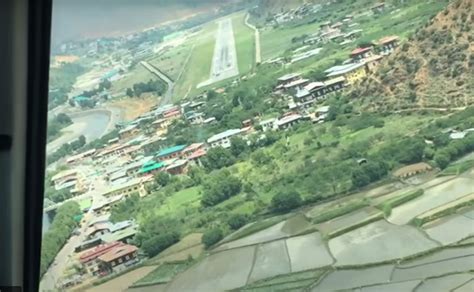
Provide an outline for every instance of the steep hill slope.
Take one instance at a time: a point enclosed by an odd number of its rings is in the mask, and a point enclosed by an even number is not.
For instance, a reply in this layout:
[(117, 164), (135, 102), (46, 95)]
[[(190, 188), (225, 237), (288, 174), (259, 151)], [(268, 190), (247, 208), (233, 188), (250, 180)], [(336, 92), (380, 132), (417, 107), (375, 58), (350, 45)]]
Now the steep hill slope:
[(377, 71), (351, 92), (351, 96), (357, 98), (362, 101), (365, 107), (389, 110), (417, 107), (423, 108), (432, 107), (459, 107), (474, 103), (474, 0), (457, 0), (452, 3), (435, 17), (406, 42), (397, 49), (395, 53), (385, 59)]

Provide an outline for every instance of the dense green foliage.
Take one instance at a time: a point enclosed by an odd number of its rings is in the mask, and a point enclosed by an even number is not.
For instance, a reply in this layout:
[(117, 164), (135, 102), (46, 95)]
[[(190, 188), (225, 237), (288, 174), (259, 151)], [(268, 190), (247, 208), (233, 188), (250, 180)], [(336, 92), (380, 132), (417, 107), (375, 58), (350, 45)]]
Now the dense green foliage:
[(141, 247), (150, 258), (158, 254), (162, 251), (174, 244), (180, 240), (180, 234), (176, 231), (170, 231), (156, 236), (154, 236), (146, 240), (142, 243)]
[(162, 172), (158, 172), (154, 177), (155, 183), (163, 187), (167, 185), (170, 182), (171, 178), (170, 174), (166, 173), (168, 172), (160, 171)]
[(214, 228), (208, 230), (203, 234), (202, 241), (206, 248), (208, 248), (220, 241), (223, 237), (223, 231), (219, 228)]
[(271, 209), (275, 212), (287, 212), (300, 206), (302, 202), (301, 196), (298, 192), (289, 190), (291, 191), (281, 191), (274, 196), (273, 197), (271, 201)]
[(67, 101), (68, 97), (68, 93), (71, 91), (72, 87), (76, 80), (76, 78), (85, 72), (86, 68), (78, 64), (74, 63), (68, 63), (64, 64), (58, 68), (51, 68), (49, 78), (49, 85), (50, 89), (48, 99), (48, 108), (51, 109), (63, 104)]
[(161, 96), (162, 95), (166, 92), (167, 88), (167, 86), (165, 82), (155, 79), (157, 80), (150, 80), (147, 82), (140, 82), (133, 85), (133, 88), (127, 88), (126, 93), (129, 97), (135, 96), (140, 97), (142, 93), (148, 93), (152, 92), (157, 94)]
[(57, 254), (65, 243), (77, 225), (73, 218), (76, 215), (81, 214), (78, 203), (74, 202), (68, 202), (57, 208), (56, 214), (50, 227), (43, 237), (41, 249), (41, 256), (40, 275), (44, 274), (52, 263)]
[(55, 139), (60, 136), (60, 131), (64, 128), (72, 124), (72, 121), (69, 116), (63, 113), (61, 113), (56, 116), (50, 120), (49, 119), (48, 125), (47, 142), (49, 142)]
[(211, 173), (205, 180), (203, 183), (203, 190), (204, 194), (201, 201), (202, 206), (207, 207), (215, 205), (231, 197), (236, 195), (240, 192), (242, 185), (241, 181), (237, 177), (233, 176), (226, 170), (222, 170), (215, 173)]
[(53, 163), (66, 156), (71, 154), (75, 151), (76, 151), (80, 149), (86, 144), (86, 140), (85, 136), (81, 135), (78, 139), (70, 143), (66, 143), (64, 144), (57, 150), (47, 157), (47, 164), (49, 164)]
[(240, 228), (246, 224), (248, 220), (247, 216), (243, 214), (233, 214), (232, 216), (228, 218), (227, 223), (232, 230), (236, 230)]
[(206, 157), (203, 160), (203, 166), (209, 170), (219, 169), (232, 165), (235, 161), (235, 159), (230, 150), (220, 147), (217, 147), (210, 149), (207, 153)]

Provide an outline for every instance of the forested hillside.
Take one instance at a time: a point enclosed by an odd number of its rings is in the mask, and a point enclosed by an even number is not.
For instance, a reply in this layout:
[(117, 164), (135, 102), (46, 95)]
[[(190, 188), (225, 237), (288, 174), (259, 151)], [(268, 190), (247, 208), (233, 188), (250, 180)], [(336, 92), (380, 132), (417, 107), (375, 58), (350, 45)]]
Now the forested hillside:
[(389, 57), (385, 59), (381, 67), (352, 92), (351, 96), (362, 100), (367, 107), (390, 110), (417, 107), (438, 107), (453, 106), (462, 107), (474, 102), (474, 47), (474, 2), (470, 0), (459, 0), (452, 3), (412, 36)]

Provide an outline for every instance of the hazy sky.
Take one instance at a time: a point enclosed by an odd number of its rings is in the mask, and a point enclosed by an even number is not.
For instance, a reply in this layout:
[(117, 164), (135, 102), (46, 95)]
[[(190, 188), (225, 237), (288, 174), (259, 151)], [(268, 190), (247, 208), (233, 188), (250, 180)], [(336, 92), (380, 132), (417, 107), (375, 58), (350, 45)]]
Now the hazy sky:
[(167, 21), (181, 18), (198, 11), (207, 10), (217, 3), (222, 3), (228, 1), (208, 0), (94, 0), (54, 0), (53, 9), (52, 38), (53, 44), (66, 40), (88, 37), (97, 37), (107, 35), (117, 35), (143, 29)]

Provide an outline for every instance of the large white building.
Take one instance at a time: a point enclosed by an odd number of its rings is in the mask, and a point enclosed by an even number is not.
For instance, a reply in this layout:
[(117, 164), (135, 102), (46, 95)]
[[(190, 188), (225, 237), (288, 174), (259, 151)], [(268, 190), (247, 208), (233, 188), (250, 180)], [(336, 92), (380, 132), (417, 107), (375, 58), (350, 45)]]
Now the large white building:
[(237, 135), (241, 134), (241, 129), (230, 129), (221, 133), (214, 135), (207, 140), (208, 145), (212, 148), (218, 147), (229, 148), (231, 145), (230, 138)]

